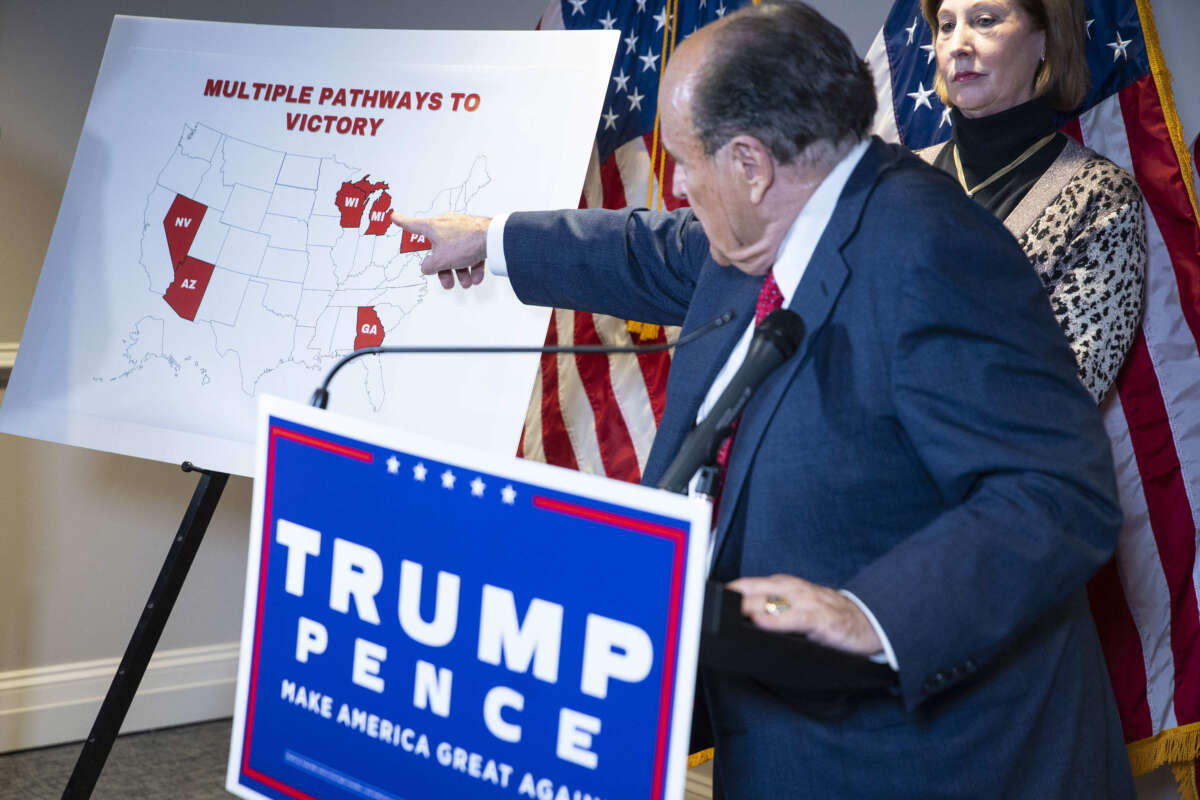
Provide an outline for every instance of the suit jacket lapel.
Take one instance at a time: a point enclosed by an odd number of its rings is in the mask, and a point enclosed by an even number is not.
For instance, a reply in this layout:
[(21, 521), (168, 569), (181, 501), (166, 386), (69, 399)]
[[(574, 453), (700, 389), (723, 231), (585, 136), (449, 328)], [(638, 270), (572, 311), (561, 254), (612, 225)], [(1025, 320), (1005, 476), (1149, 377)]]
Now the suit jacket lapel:
[(719, 554), (756, 452), (769, 422), (794, 376), (807, 361), (813, 343), (828, 319), (850, 275), (850, 271), (841, 253), (842, 248), (854, 235), (866, 201), (882, 173), (896, 158), (881, 141), (875, 140), (870, 145), (844, 187), (833, 213), (814, 251), (788, 308), (800, 316), (805, 326), (804, 338), (796, 353), (768, 379), (765, 390), (755, 394), (742, 415), (727, 471), (717, 523), (715, 554)]
[(712, 276), (705, 281), (705, 289), (694, 297), (684, 327), (685, 332), (704, 324), (728, 310), (736, 312), (734, 322), (677, 350), (673, 358), (666, 410), (658, 428), (654, 450), (644, 472), (644, 483), (655, 485), (677, 453), (685, 437), (694, 425), (699, 408), (713, 382), (748, 325), (752, 324), (761, 278), (747, 275), (732, 267), (714, 267)]

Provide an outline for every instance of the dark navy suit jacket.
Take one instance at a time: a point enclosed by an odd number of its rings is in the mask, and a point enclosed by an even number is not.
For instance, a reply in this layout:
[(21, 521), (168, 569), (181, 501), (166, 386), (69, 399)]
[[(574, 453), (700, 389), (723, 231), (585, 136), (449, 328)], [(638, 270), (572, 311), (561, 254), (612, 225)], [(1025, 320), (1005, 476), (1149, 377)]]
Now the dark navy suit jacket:
[[(1120, 523), (1108, 441), (1040, 282), (1018, 245), (996, 220), (946, 178), (902, 150), (875, 140), (854, 169), (790, 305), (808, 330), (799, 352), (768, 378), (747, 407), (732, 449), (717, 527), (716, 579), (785, 573), (854, 592), (877, 616), (900, 662), (898, 691), (858, 698), (848, 716), (834, 721), (810, 718), (753, 681), (705, 676), (716, 744), (718, 777), (729, 798), (989, 797), (1046, 799), (1132, 797), (1132, 784), (1105, 666), (1084, 594), (1084, 583), (1114, 550)], [(712, 261), (704, 233), (691, 212), (595, 211), (511, 215), (503, 244), (513, 287), (524, 302), (574, 308), (692, 329), (731, 307), (748, 323), (761, 280)], [(699, 405), (744, 327), (740, 324), (679, 349), (671, 368), (666, 409), (643, 478), (654, 486), (694, 422)]]

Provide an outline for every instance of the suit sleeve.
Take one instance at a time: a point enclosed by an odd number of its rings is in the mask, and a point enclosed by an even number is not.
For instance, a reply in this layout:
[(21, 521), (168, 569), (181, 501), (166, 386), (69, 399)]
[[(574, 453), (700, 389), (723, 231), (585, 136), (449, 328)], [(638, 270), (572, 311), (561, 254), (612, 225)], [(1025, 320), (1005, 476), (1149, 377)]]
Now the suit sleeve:
[(897, 418), (918, 463), (942, 499), (945, 511), (856, 574), (845, 586), (873, 610), (895, 649), (903, 698), (910, 709), (973, 674), (1018, 644), (1039, 620), (1067, 601), (1112, 554), (1120, 524), (1109, 446), (1093, 401), (1076, 378), (1074, 360), (1036, 275), (1015, 241), (982, 212), (957, 220), (953, 235), (910, 236), (895, 317), (891, 383)]
[(658, 324), (682, 325), (698, 276), (708, 254), (707, 239), (691, 211), (653, 212), (642, 209), (513, 213), (504, 228), (504, 253), (512, 286), (522, 303), (574, 309)]

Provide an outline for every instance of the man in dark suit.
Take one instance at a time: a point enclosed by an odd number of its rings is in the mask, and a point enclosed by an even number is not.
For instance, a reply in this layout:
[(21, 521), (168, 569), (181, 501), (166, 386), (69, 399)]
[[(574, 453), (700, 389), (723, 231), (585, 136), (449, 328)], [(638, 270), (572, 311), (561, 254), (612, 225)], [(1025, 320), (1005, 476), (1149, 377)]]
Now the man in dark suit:
[(661, 86), (662, 140), (677, 162), (675, 190), (692, 208), (672, 214), (630, 210), (516, 214), (492, 221), (454, 215), (396, 222), (431, 238), (434, 247), (422, 269), (468, 286), (483, 279), (485, 255), (525, 302), (599, 312), (693, 329), (732, 307), (746, 327), (710, 335), (675, 353), (666, 410), (643, 476), (653, 486), (743, 357), (756, 307), (784, 304), (802, 317), (807, 333), (797, 353), (767, 379), (745, 409), (731, 446), (715, 530), (712, 575), (744, 593), (746, 614), (763, 627), (801, 632), (833, 647), (886, 660), (899, 673), (895, 692), (860, 696), (836, 719), (809, 717), (757, 682), (708, 673), (704, 684), (716, 742), (718, 783), (729, 798), (991, 797), (1068, 798), (1132, 797), (1133, 791), (1118, 722), (1083, 583), (1112, 553), (1120, 523), (1107, 439), (1037, 277), (1011, 235), (944, 176), (867, 134), (875, 106), (870, 74), (841, 32), (802, 3), (749, 7), (691, 36), (673, 55)]

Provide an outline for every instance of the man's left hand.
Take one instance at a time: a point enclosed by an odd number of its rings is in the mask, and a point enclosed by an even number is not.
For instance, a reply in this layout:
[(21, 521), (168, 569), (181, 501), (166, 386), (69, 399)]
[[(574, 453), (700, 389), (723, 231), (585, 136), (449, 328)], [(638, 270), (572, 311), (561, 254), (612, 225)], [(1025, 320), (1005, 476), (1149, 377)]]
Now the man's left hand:
[(814, 584), (794, 576), (781, 574), (765, 577), (744, 577), (733, 581), (727, 586), (743, 595), (742, 612), (758, 626), (770, 631), (801, 633), (816, 642), (833, 648), (861, 655), (873, 655), (882, 651), (882, 644), (869, 620), (852, 600), (831, 588)]

